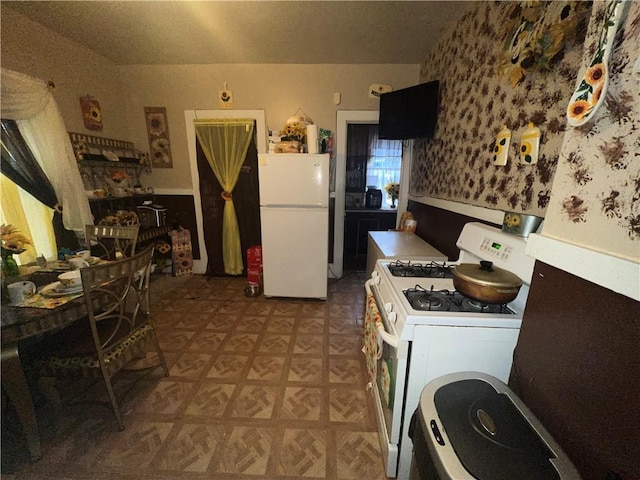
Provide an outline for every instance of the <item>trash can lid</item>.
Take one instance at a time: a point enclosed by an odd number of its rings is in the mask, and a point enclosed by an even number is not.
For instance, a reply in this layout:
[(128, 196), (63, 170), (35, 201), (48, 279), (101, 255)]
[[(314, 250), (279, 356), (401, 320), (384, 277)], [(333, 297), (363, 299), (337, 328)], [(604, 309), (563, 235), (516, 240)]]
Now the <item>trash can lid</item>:
[(475, 478), (482, 479), (561, 480), (559, 474), (548, 460), (555, 457), (507, 396), (499, 393), (486, 382), (476, 379), (469, 379), (448, 384), (439, 388), (436, 392), (434, 398), (437, 411), (443, 426), (462, 464)]

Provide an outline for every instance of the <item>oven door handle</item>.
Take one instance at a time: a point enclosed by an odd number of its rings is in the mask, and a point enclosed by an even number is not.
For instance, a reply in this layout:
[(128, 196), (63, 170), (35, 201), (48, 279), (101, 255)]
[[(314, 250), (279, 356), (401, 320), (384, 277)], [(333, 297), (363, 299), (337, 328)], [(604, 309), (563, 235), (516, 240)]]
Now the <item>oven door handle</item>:
[[(385, 329), (383, 324), (377, 326), (378, 337), (395, 349), (399, 346), (399, 339), (395, 335), (388, 333)], [(367, 295), (372, 294), (371, 285), (373, 285), (372, 279), (365, 282), (365, 288)], [(378, 358), (380, 358), (382, 353), (382, 348), (379, 348), (379, 353)]]

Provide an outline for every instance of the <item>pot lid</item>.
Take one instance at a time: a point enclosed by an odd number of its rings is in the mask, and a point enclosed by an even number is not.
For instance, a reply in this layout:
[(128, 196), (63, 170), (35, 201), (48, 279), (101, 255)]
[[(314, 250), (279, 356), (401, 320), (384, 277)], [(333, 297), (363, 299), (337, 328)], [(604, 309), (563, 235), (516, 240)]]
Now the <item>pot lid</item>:
[(493, 266), (492, 262), (486, 261), (482, 261), (478, 264), (464, 263), (456, 266), (451, 273), (460, 279), (484, 286), (500, 288), (519, 288), (523, 282), (518, 276), (506, 270)]

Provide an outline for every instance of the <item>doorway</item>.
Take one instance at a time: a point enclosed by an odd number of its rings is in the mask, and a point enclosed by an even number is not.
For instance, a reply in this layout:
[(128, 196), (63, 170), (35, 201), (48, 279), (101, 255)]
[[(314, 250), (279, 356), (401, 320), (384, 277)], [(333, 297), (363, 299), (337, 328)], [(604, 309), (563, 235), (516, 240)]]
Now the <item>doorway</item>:
[[(347, 144), (347, 130), (349, 124), (378, 124), (379, 111), (365, 111), (343, 110), (337, 112), (336, 131), (336, 158), (335, 211), (334, 222), (336, 226), (334, 233), (334, 253), (333, 262), (330, 266), (330, 272), (336, 278), (341, 278), (343, 274), (344, 249), (344, 234), (345, 204), (346, 170)], [(408, 193), (409, 176), (413, 146), (413, 140), (403, 141), (403, 157), (401, 170), (400, 191), (397, 206), (396, 216), (400, 215), (406, 210)]]
[(192, 188), (190, 192), (193, 196), (197, 229), (197, 238), (192, 237), (192, 242), (198, 241), (201, 259), (194, 260), (194, 273), (201, 274), (207, 273), (207, 266), (209, 262), (209, 253), (206, 246), (204, 232), (204, 217), (202, 209), (202, 198), (200, 188), (200, 180), (198, 172), (198, 158), (196, 144), (196, 136), (193, 121), (197, 119), (212, 118), (223, 118), (227, 119), (238, 118), (254, 119), (256, 123), (255, 133), (257, 153), (261, 154), (268, 153), (267, 140), (266, 118), (264, 110), (191, 110), (185, 112), (185, 117), (189, 154)]
[(401, 141), (380, 139), (377, 124), (353, 123), (347, 125), (347, 145), (343, 261), (343, 270), (365, 271), (367, 263), (369, 231), (383, 231), (394, 229), (396, 225), (396, 206), (387, 192), (386, 187), (393, 183), (400, 184), (403, 146)]
[(335, 194), (334, 241), (334, 251), (333, 262), (330, 266), (330, 273), (336, 278), (341, 278), (343, 274), (344, 250), (344, 234), (345, 206), (346, 170), (347, 144), (347, 132), (349, 124), (378, 124), (379, 111), (360, 111), (342, 110), (337, 112), (336, 131), (336, 173)]
[[(204, 233), (209, 259), (206, 269), (207, 275), (216, 276), (227, 276), (223, 256), (223, 222), (225, 203), (223, 195), (223, 188), (214, 173), (197, 138), (197, 146), (198, 166), (203, 215), (207, 220), (204, 225)], [(245, 252), (250, 247), (261, 243), (258, 179), (258, 159), (255, 141), (251, 141), (248, 148), (237, 182), (233, 190), (233, 205), (235, 210), (240, 238), (240, 248), (244, 266), (243, 275), (247, 269)]]
[(393, 204), (385, 189), (389, 183), (400, 183), (403, 149), (402, 141), (396, 140), (388, 140), (378, 138), (378, 124), (348, 124), (347, 133), (347, 145), (345, 203), (346, 208), (359, 208), (365, 205), (365, 192), (370, 188), (381, 190), (382, 194), (382, 208), (391, 208)]

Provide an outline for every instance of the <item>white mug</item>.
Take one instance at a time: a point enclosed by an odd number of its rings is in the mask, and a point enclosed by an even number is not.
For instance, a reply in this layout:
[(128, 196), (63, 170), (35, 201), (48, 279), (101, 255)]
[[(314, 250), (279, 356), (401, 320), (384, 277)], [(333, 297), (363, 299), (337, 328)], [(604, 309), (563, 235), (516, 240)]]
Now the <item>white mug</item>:
[(81, 250), (77, 252), (76, 252), (75, 256), (84, 260), (87, 261), (90, 259), (91, 255), (91, 251), (89, 250)]
[(34, 295), (36, 291), (36, 287), (34, 283), (29, 281), (23, 281), (10, 284), (7, 287), (11, 305), (17, 305), (22, 303), (26, 300)]
[(80, 257), (69, 258), (68, 262), (70, 265), (72, 270), (75, 270), (83, 268), (90, 266), (89, 265), (87, 261)]

